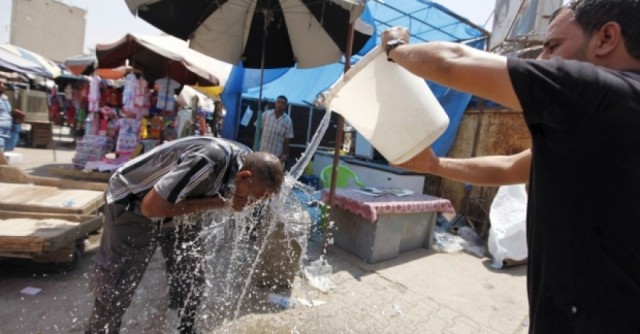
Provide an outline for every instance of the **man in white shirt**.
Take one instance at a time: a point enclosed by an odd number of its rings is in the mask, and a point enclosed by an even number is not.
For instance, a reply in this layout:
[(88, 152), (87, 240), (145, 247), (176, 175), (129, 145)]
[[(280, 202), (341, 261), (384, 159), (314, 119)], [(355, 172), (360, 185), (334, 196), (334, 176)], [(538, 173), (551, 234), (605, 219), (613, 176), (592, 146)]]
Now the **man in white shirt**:
[(290, 117), (285, 112), (288, 106), (288, 101), (286, 97), (282, 95), (277, 98), (275, 105), (275, 109), (267, 110), (262, 116), (262, 126), (260, 144), (260, 151), (267, 152), (275, 155), (283, 162), (285, 161), (288, 155), (289, 145), (289, 140), (294, 137), (292, 122)]

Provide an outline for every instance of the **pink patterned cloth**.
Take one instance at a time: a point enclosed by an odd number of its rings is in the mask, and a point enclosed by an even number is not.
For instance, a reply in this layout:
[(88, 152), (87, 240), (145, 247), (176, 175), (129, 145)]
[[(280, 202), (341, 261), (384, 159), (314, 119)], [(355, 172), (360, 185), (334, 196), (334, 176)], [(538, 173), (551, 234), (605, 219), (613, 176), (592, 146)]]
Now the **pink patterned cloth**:
[[(449, 200), (422, 194), (414, 194), (406, 196), (399, 196), (388, 194), (377, 196), (371, 196), (363, 193), (357, 190), (349, 189), (336, 189), (334, 201), (334, 205), (350, 212), (361, 216), (373, 223), (377, 222), (378, 214), (399, 213), (434, 212), (433, 211), (455, 213), (455, 210)], [(329, 190), (324, 190), (322, 196), (322, 200), (327, 204), (329, 197)]]

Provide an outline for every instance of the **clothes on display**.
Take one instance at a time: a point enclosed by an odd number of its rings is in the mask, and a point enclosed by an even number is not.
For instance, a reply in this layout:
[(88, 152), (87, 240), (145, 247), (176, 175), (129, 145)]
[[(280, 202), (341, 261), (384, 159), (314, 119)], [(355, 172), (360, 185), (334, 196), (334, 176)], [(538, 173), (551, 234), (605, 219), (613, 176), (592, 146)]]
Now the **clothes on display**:
[(164, 77), (155, 81), (155, 85), (157, 86), (157, 98), (156, 107), (162, 110), (175, 110), (175, 98), (176, 90), (180, 88), (181, 85), (177, 82), (168, 77)]
[(100, 88), (101, 80), (96, 74), (91, 78), (90, 82), (88, 98), (89, 104), (89, 112), (96, 112), (99, 110), (100, 98)]
[[(194, 101), (177, 99), (175, 95), (182, 86), (176, 81), (168, 77), (155, 80), (151, 86), (141, 71), (134, 69), (124, 76), (124, 84), (121, 88), (109, 86), (108, 82), (95, 75), (88, 82), (64, 86), (64, 93), (57, 93), (59, 97), (53, 100), (55, 107), (61, 111), (70, 106), (73, 110), (72, 122), (76, 124), (76, 137), (78, 138), (74, 166), (78, 168), (90, 169), (102, 163), (112, 164), (116, 161), (123, 164), (129, 157), (136, 154), (136, 150), (143, 141), (157, 145), (163, 142), (191, 135), (205, 135), (207, 131), (204, 111), (202, 106), (210, 104), (213, 110), (213, 102), (208, 97), (199, 102), (197, 98), (195, 102), (197, 109), (193, 109), (188, 103)], [(178, 103), (185, 107), (176, 112)], [(109, 153), (115, 154), (115, 158), (106, 158)], [(66, 99), (70, 96), (71, 100)]]
[(120, 120), (118, 136), (116, 144), (116, 153), (120, 155), (130, 155), (133, 151), (138, 141), (140, 125), (140, 120), (132, 118), (121, 118)]

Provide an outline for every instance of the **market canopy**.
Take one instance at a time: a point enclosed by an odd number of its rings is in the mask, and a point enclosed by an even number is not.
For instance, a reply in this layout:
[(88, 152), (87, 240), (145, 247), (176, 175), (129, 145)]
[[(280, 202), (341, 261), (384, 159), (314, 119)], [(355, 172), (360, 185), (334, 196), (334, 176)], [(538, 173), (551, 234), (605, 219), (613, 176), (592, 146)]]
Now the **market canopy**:
[(69, 71), (75, 75), (90, 75), (94, 70), (95, 65), (97, 61), (96, 57), (94, 52), (94, 54), (82, 54), (70, 57), (65, 60), (64, 64)]
[(83, 54), (70, 57), (65, 60), (64, 65), (73, 75), (90, 75), (95, 72), (100, 78), (110, 80), (116, 80), (121, 79), (126, 75), (127, 71), (133, 69), (129, 66), (120, 66), (116, 68), (108, 69), (104, 68), (96, 69), (97, 65), (97, 59), (95, 53), (91, 54)]
[(207, 86), (224, 85), (231, 70), (232, 65), (214, 59), (189, 48), (186, 42), (169, 35), (154, 36), (133, 34), (128, 34), (116, 42), (96, 45), (96, 54), (99, 69), (111, 69), (126, 65), (142, 70), (144, 77), (151, 81), (168, 76), (181, 84)]
[(61, 70), (57, 64), (41, 55), (23, 48), (10, 44), (0, 44), (0, 65), (6, 69), (27, 74), (34, 74), (49, 78), (55, 78), (61, 75)]
[(23, 58), (4, 49), (0, 48), (0, 70), (19, 73), (24, 74), (33, 74), (48, 77), (50, 76), (50, 73), (43, 67), (38, 64)]

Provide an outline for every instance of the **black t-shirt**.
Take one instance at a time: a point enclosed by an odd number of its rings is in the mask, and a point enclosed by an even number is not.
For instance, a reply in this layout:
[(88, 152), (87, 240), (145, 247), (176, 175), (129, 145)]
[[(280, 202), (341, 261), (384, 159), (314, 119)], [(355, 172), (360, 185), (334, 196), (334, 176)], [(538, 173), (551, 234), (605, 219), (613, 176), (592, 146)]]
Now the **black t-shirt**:
[(529, 192), (527, 236), (529, 253), (528, 284), (532, 333), (640, 333), (640, 73), (613, 71), (582, 62), (557, 59), (546, 61), (509, 59), (508, 66), (510, 76), (532, 136), (532, 161)]

